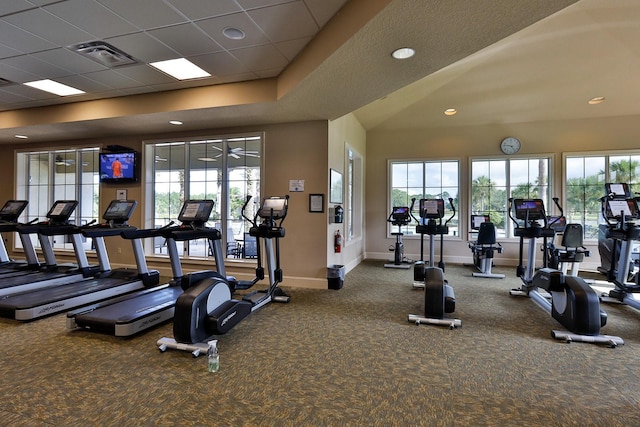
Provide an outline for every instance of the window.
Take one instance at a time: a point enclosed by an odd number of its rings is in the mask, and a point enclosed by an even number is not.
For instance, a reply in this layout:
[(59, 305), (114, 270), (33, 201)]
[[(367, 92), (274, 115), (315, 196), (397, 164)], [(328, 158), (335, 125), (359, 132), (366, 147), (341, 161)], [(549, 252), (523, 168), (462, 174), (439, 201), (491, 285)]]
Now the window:
[(600, 198), (604, 196), (604, 184), (608, 182), (621, 182), (629, 184), (632, 192), (640, 191), (640, 153), (622, 153), (614, 155), (591, 154), (571, 155), (565, 155), (565, 173), (566, 191), (565, 214), (568, 223), (578, 223), (583, 226), (585, 239), (597, 239), (601, 213), (601, 205)]
[(346, 240), (354, 240), (362, 237), (362, 159), (360, 155), (349, 147), (347, 148), (346, 194), (345, 215), (346, 227)]
[[(449, 197), (453, 198), (453, 202), (457, 209), (459, 205), (459, 162), (455, 160), (445, 161), (390, 161), (391, 188), (389, 214), (393, 206), (411, 206), (411, 199), (416, 198), (415, 212), (418, 208), (417, 204), (421, 198), (445, 198), (445, 215), (443, 222), (451, 216), (452, 212), (448, 201)], [(459, 235), (459, 223), (457, 212), (455, 217), (449, 223), (449, 235)], [(415, 223), (410, 226), (405, 226), (401, 231), (406, 235), (415, 235)], [(388, 233), (399, 231), (389, 223), (388, 228)]]
[[(177, 217), (184, 201), (191, 199), (212, 199), (216, 203), (209, 225), (221, 230), (226, 256), (230, 258), (243, 258), (242, 246), (245, 234), (251, 226), (242, 218), (241, 211), (248, 195), (252, 197), (245, 213), (249, 218), (253, 217), (260, 203), (260, 182), (262, 143), (263, 139), (261, 134), (219, 137), (207, 137), (177, 141), (155, 141), (145, 144), (147, 179), (147, 200), (152, 209), (149, 227), (161, 227), (172, 221), (177, 222)], [(181, 254), (204, 257), (212, 255), (205, 238), (199, 240), (186, 242), (178, 249)], [(156, 238), (153, 254), (166, 253), (161, 240)]]
[(549, 189), (551, 160), (550, 156), (540, 158), (500, 159), (476, 159), (471, 161), (471, 205), (470, 214), (488, 214), (495, 225), (498, 235), (511, 237), (513, 225), (508, 216), (508, 198), (539, 198), (543, 200), (548, 214), (553, 213)]
[[(46, 214), (56, 200), (76, 200), (80, 203), (70, 218), (71, 222), (80, 225), (101, 217), (99, 210), (99, 175), (98, 148), (86, 148), (84, 149), (73, 149), (27, 152), (17, 153), (16, 160), (16, 198), (29, 200), (24, 221), (31, 221), (37, 219), (44, 220)], [(69, 239), (55, 238), (52, 243), (54, 248), (73, 249)], [(31, 237), (35, 247), (40, 245), (35, 235)], [(85, 249), (90, 249), (90, 242), (87, 241)]]

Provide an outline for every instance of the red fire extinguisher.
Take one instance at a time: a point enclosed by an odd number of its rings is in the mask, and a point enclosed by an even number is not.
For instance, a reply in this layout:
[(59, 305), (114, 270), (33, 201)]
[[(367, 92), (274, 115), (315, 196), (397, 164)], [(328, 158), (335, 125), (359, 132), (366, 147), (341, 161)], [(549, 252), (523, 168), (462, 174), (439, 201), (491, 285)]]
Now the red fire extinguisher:
[(336, 230), (335, 234), (334, 235), (334, 250), (336, 253), (340, 253), (341, 251), (342, 241), (342, 237), (339, 230)]

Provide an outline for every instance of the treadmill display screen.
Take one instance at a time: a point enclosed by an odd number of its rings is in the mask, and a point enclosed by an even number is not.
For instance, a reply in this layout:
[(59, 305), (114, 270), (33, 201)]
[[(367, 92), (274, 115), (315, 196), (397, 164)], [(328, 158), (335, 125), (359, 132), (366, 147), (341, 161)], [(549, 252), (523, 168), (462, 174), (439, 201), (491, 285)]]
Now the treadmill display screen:
[(126, 222), (131, 216), (134, 210), (137, 205), (137, 201), (123, 200), (113, 200), (108, 207), (103, 215), (103, 219), (109, 221), (122, 222)]
[(514, 201), (515, 215), (517, 219), (522, 220), (527, 220), (532, 221), (545, 219), (545, 215), (544, 204), (541, 199), (515, 199)]
[(184, 203), (178, 218), (178, 220), (184, 223), (187, 222), (198, 222), (205, 223), (209, 218), (214, 206), (214, 200), (189, 200)]
[(57, 222), (66, 222), (69, 218), (77, 206), (78, 202), (74, 200), (59, 200), (54, 203), (52, 207), (47, 214), (46, 217), (52, 221)]
[(28, 201), (20, 200), (8, 200), (5, 204), (0, 210), (0, 221), (15, 222), (27, 206)]

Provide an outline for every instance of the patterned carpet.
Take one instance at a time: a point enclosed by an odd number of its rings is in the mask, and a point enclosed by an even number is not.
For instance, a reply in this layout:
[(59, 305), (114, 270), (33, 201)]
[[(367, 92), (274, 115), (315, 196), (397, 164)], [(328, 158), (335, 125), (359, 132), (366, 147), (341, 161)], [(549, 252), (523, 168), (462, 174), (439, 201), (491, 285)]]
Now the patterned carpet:
[(205, 358), (178, 351), (159, 352), (154, 343), (163, 336), (172, 336), (170, 323), (128, 339), (81, 331), (66, 331), (64, 314), (28, 323), (0, 319), (0, 336), (4, 342), (1, 359), (0, 424), (16, 426), (196, 426), (640, 426), (640, 314), (628, 307), (606, 305), (610, 320), (602, 333), (621, 336), (626, 344), (615, 349), (583, 343), (566, 344), (551, 338), (550, 331), (562, 327), (527, 298), (509, 297), (508, 289), (519, 286), (512, 269), (494, 269), (508, 275), (504, 280), (473, 278), (469, 267), (448, 265), (445, 273), (457, 296), (456, 315), (464, 326), (456, 330), (435, 326), (417, 326), (407, 322), (407, 314), (422, 314), (423, 291), (411, 289), (412, 270), (384, 269), (381, 261), (366, 261), (347, 275), (342, 290), (314, 290), (285, 287), (292, 297), (289, 304), (271, 304), (251, 315), (219, 340), (221, 370), (215, 374), (208, 373)]

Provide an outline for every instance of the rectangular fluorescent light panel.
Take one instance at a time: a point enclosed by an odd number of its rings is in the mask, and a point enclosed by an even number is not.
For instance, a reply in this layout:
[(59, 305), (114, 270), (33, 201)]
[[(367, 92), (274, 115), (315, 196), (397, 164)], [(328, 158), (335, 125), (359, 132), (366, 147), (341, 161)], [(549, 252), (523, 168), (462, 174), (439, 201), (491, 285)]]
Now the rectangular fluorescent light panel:
[(84, 94), (85, 92), (75, 88), (59, 83), (49, 79), (42, 80), (23, 83), (25, 85), (44, 91), (55, 94), (61, 96), (68, 96), (73, 95)]
[(177, 58), (179, 59), (168, 60), (150, 63), (150, 65), (179, 80), (184, 80), (208, 77), (212, 76), (210, 74), (196, 65), (184, 58)]

